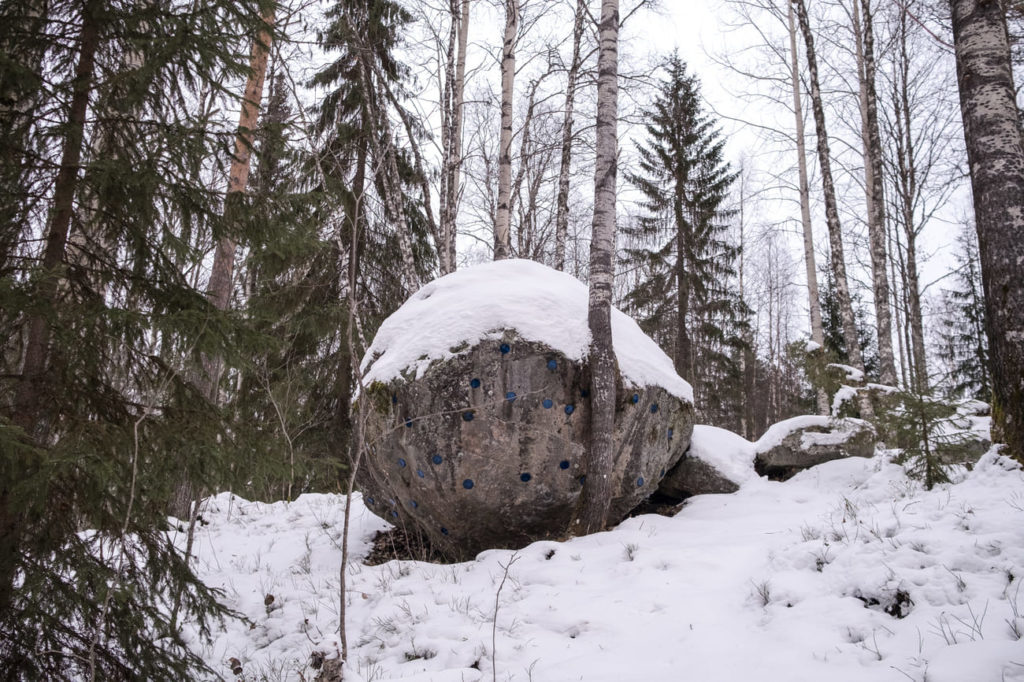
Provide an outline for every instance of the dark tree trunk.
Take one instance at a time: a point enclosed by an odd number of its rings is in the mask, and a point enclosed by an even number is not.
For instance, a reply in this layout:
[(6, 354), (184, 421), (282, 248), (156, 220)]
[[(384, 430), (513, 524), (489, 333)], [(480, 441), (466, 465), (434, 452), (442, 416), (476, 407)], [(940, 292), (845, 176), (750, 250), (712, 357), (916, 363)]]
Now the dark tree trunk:
[[(35, 296), (50, 306), (56, 306), (78, 182), (87, 112), (96, 65), (96, 54), (100, 39), (95, 13), (100, 8), (92, 1), (83, 4), (78, 63), (75, 70), (72, 96), (69, 107), (61, 163), (55, 182), (45, 246), (40, 267), (34, 277), (36, 287)], [(53, 320), (38, 312), (29, 319), (21, 380), (16, 393), (12, 421), (25, 432), (31, 443), (45, 444), (48, 427), (53, 417), (46, 414), (46, 374)], [(10, 504), (10, 493), (5, 484), (0, 493), (0, 612), (6, 612), (12, 599), (15, 568), (23, 530), (24, 514)]]
[(568, 233), (568, 221), (569, 179), (571, 163), (573, 131), (573, 118), (576, 86), (581, 64), (581, 46), (586, 10), (585, 0), (577, 0), (576, 12), (574, 23), (572, 60), (567, 76), (565, 109), (562, 128), (561, 151), (556, 208), (556, 222), (555, 265), (556, 269), (565, 271), (565, 252)]
[(961, 109), (972, 184), (976, 224), (979, 240), (994, 397), (995, 423), (1006, 445), (1005, 453), (1024, 462), (1024, 281), (1021, 274), (1024, 267), (1024, 153), (1013, 79), (1004, 5), (996, 0), (951, 0), (952, 18)]

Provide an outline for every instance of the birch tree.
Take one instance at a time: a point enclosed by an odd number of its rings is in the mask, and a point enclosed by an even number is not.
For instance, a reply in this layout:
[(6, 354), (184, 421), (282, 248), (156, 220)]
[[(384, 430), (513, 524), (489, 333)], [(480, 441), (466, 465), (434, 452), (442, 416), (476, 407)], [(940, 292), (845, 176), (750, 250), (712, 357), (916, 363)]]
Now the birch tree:
[[(789, 37), (791, 76), (796, 147), (798, 168), (798, 185), (805, 269), (807, 282), (809, 312), (811, 328), (811, 340), (820, 348), (824, 348), (824, 338), (817, 275), (817, 269), (810, 209), (810, 194), (807, 165), (807, 158), (801, 90), (801, 82), (799, 74), (799, 55), (797, 45), (797, 33), (792, 3), (787, 2), (787, 18)], [(818, 413), (824, 415), (829, 414), (830, 408), (828, 396), (825, 390), (819, 387), (816, 391), (816, 401)]]
[(872, 285), (876, 316), (880, 383), (892, 386), (896, 384), (895, 366), (892, 342), (892, 327), (886, 249), (886, 221), (882, 149), (878, 118), (873, 17), (870, 0), (853, 0), (853, 17), (857, 63), (862, 144), (864, 149), (865, 185), (872, 277)]
[(590, 353), (592, 417), (587, 462), (587, 473), (571, 529), (575, 533), (586, 534), (604, 529), (612, 496), (613, 436), (616, 401), (616, 365), (611, 326), (611, 301), (614, 279), (616, 221), (618, 60), (619, 0), (602, 0), (599, 28), (598, 89), (596, 135), (595, 193), (590, 260), (589, 305), (588, 322), (591, 334)]
[(1024, 462), (1024, 283), (1020, 277), (1024, 266), (1024, 148), (1016, 103), (1004, 3), (997, 0), (950, 0), (961, 110), (973, 192), (975, 219), (979, 240), (994, 398), (994, 421), (1006, 446), (1005, 453)]
[(510, 235), (511, 219), (511, 196), (512, 162), (511, 155), (513, 131), (513, 107), (514, 85), (516, 70), (516, 44), (519, 22), (519, 0), (505, 0), (505, 24), (503, 38), (501, 66), (501, 114), (498, 169), (498, 191), (494, 233), (494, 259), (498, 260), (510, 257), (511, 253)]
[[(813, 34), (810, 25), (804, 0), (793, 0), (799, 26), (804, 39), (812, 106), (817, 136), (817, 152), (822, 179), (827, 223), (829, 235), (831, 261), (841, 313), (844, 338), (852, 366), (863, 371), (864, 365), (858, 339), (855, 317), (847, 277), (841, 228), (831, 167), (831, 159), (820, 86)], [(861, 402), (862, 416), (869, 417), (872, 412), (870, 403), (866, 397)]]
[(577, 83), (582, 63), (581, 48), (586, 10), (586, 0), (577, 0), (574, 18), (571, 60), (567, 74), (565, 106), (561, 136), (561, 151), (556, 205), (555, 268), (565, 271), (565, 252), (568, 233), (569, 207), (568, 205), (569, 193), (570, 170), (572, 161), (573, 119)]

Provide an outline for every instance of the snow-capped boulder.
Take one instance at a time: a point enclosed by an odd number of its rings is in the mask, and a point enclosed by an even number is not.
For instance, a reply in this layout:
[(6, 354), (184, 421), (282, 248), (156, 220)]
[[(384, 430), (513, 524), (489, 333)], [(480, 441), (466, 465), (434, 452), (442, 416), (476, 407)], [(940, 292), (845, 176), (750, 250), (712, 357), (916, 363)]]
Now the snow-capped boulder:
[(850, 457), (871, 457), (874, 453), (877, 435), (873, 426), (866, 421), (851, 418), (839, 419), (815, 415), (806, 415), (792, 418), (772, 425), (754, 445), (756, 471), (761, 474), (777, 480), (784, 480), (801, 470), (829, 461)]
[[(564, 537), (584, 479), (590, 415), (587, 308), (587, 287), (574, 278), (531, 261), (505, 260), (458, 271), (425, 285), (382, 325), (362, 364), (367, 405), (366, 456), (359, 478), (367, 507), (387, 520), (420, 531), (452, 558), (469, 558), (486, 548), (523, 546), (534, 540)], [(692, 390), (674, 371), (671, 361), (631, 318), (613, 309), (612, 326), (619, 371), (615, 431), (614, 483), (610, 522), (616, 523), (647, 496), (688, 447), (693, 421)]]
[(662, 480), (657, 491), (661, 496), (679, 500), (695, 495), (736, 492), (744, 482), (756, 476), (754, 469), (754, 445), (742, 437), (724, 429), (706, 425), (695, 425), (688, 450), (675, 466), (670, 469)]

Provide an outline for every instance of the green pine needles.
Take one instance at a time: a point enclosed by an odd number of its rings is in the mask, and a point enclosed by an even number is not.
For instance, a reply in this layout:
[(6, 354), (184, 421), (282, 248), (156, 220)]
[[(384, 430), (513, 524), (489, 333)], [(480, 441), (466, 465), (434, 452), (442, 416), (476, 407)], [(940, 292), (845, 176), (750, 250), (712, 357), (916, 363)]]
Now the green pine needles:
[(704, 111), (697, 77), (688, 73), (685, 65), (675, 54), (663, 64), (665, 75), (645, 120), (646, 141), (638, 146), (638, 172), (626, 174), (629, 181), (642, 193), (644, 215), (625, 228), (626, 254), (622, 270), (631, 273), (625, 307), (662, 347), (670, 349), (678, 373), (693, 384), (701, 417), (719, 423), (728, 416), (741, 413), (742, 377), (739, 367), (741, 354), (746, 345), (748, 310), (734, 287), (739, 248), (730, 237), (730, 221), (736, 212), (728, 206), (729, 192), (737, 176), (723, 157), (725, 143), (713, 119)]
[(195, 388), (201, 353), (233, 354), (239, 319), (214, 311), (198, 286), (197, 268), (212, 241), (236, 226), (223, 221), (222, 139), (232, 136), (217, 117), (217, 105), (237, 109), (239, 99), (225, 88), (243, 80), (248, 69), (248, 46), (259, 25), (260, 3), (215, 0), (196, 4), (86, 0), (2, 1), (0, 14), (0, 266), (0, 668), (5, 679), (184, 680), (205, 667), (186, 644), (182, 624), (201, 634), (224, 609), (192, 572), (169, 534), (166, 503), (183, 475), (203, 483), (226, 468), (222, 443), (227, 435), (223, 415)]

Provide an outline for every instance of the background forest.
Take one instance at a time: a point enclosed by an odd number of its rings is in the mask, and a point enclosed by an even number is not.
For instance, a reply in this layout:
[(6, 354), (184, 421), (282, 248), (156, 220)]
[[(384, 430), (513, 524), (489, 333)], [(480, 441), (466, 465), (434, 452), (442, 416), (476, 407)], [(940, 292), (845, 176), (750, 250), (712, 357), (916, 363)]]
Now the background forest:
[[(57, 677), (84, 670), (101, 679), (185, 679), (197, 663), (175, 624), (182, 618), (201, 623), (222, 609), (162, 534), (170, 513), (184, 529), (202, 522), (195, 501), (224, 490), (256, 500), (291, 500), (305, 491), (344, 491), (353, 439), (350, 406), (363, 354), (380, 323), (423, 282), (493, 258), (530, 258), (587, 280), (593, 199), (598, 36), (594, 4), (579, 0), (347, 0), (336, 2), (89, 0), (3, 0), (0, 4), (0, 509), (0, 655), (11, 679)], [(756, 440), (772, 423), (797, 414), (830, 414), (838, 382), (825, 366), (837, 362), (865, 372), (864, 379), (922, 397), (991, 399), (982, 281), (956, 80), (949, 7), (943, 2), (754, 1), (722, 4), (736, 49), (708, 57), (741, 107), (720, 113), (704, 96), (700, 70), (674, 53), (644, 53), (644, 41), (670, 3), (623, 4), (620, 68), (618, 228), (614, 304), (637, 319), (694, 388), (697, 419)], [(1011, 4), (1008, 14), (1014, 59), (1021, 60), (1024, 13)]]

